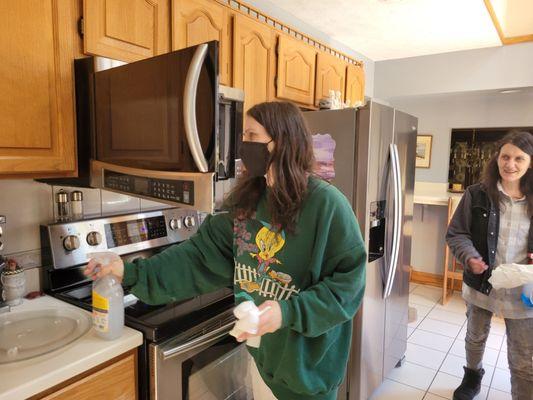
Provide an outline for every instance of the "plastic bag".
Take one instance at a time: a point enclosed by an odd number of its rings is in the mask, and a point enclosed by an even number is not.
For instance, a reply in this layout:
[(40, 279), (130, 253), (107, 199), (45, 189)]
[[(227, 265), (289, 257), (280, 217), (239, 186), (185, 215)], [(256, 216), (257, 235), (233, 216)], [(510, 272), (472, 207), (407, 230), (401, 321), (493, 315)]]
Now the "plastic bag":
[(503, 289), (501, 288), (509, 289), (533, 283), (533, 265), (518, 264), (512, 263), (514, 264), (502, 264), (493, 270), (489, 281), (494, 289)]

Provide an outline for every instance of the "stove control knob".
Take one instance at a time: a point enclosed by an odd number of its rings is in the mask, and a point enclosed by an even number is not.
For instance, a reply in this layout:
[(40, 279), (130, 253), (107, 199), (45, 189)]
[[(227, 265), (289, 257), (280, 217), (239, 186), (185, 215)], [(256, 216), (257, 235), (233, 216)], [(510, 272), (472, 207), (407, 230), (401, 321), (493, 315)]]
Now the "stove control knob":
[(196, 222), (194, 218), (195, 217), (190, 216), (186, 216), (184, 219), (184, 224), (186, 228), (190, 228), (195, 226)]
[(86, 239), (87, 243), (91, 246), (98, 246), (102, 241), (102, 237), (100, 233), (96, 231), (92, 231), (88, 233)]
[(68, 235), (70, 236), (66, 236), (63, 240), (63, 247), (68, 251), (72, 251), (77, 249), (80, 247), (80, 243), (79, 238), (75, 235)]
[(182, 228), (182, 223), (181, 219), (177, 218), (172, 218), (171, 220), (170, 218), (169, 225), (171, 230), (177, 230)]

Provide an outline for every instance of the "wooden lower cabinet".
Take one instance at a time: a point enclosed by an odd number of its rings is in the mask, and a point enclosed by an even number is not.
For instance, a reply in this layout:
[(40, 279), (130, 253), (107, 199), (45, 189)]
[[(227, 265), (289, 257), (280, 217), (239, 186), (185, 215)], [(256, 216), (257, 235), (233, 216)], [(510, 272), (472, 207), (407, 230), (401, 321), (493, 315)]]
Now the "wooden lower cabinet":
[(137, 400), (137, 350), (135, 349), (111, 360), (63, 383), (45, 392), (31, 398), (30, 400), (70, 400), (74, 399), (79, 400), (95, 400), (99, 399), (116, 400)]

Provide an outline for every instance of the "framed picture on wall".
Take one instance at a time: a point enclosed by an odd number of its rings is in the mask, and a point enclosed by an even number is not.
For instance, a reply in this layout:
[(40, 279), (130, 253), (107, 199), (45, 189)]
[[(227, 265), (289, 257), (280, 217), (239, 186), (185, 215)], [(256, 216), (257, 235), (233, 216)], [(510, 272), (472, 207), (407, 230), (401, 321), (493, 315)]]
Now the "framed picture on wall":
[(432, 135), (423, 134), (417, 136), (416, 150), (416, 168), (430, 168), (431, 157), (432, 141)]

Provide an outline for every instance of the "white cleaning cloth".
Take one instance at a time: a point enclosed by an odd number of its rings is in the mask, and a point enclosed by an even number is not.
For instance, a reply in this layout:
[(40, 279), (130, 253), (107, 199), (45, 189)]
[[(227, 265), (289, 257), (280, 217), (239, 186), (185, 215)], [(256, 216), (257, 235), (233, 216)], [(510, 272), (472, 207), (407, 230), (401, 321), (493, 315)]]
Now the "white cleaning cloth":
[[(258, 330), (259, 318), (261, 314), (269, 309), (271, 307), (268, 307), (261, 311), (256, 306), (253, 301), (246, 301), (241, 303), (235, 308), (233, 312), (237, 320), (233, 329), (228, 333), (237, 338), (243, 334), (243, 333), (256, 334)], [(261, 338), (260, 336), (255, 336), (247, 339), (246, 343), (248, 346), (258, 348), (260, 344)]]
[(518, 287), (526, 284), (533, 283), (533, 265), (514, 264), (503, 264), (494, 269), (490, 278), (489, 281), (495, 289), (499, 289), (503, 288), (508, 289)]

